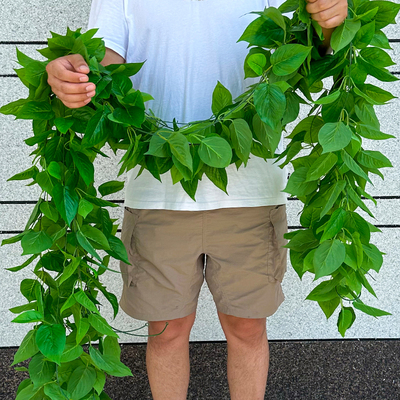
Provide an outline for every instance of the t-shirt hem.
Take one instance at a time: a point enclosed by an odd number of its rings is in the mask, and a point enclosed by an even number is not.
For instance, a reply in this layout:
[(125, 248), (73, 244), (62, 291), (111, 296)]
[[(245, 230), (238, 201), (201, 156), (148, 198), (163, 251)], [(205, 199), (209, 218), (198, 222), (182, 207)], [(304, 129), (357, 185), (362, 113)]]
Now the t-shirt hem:
[(221, 201), (193, 202), (193, 204), (188, 204), (188, 202), (159, 202), (147, 201), (143, 202), (130, 199), (125, 199), (124, 206), (137, 209), (165, 209), (170, 210), (193, 211), (199, 211), (223, 208), (249, 207), (270, 206), (274, 205), (287, 204), (287, 196), (279, 196), (279, 197), (248, 199), (237, 199), (221, 202)]

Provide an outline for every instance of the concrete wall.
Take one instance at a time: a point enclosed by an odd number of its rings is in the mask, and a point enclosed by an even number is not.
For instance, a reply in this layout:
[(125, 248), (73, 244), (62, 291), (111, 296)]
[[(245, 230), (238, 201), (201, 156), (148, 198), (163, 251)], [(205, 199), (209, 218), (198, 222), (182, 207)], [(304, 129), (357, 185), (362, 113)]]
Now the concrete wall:
[[(385, 181), (373, 179), (374, 186), (368, 190), (378, 201), (375, 224), (382, 227), (383, 234), (374, 234), (374, 243), (387, 254), (380, 274), (372, 273), (369, 279), (377, 295), (378, 300), (363, 289), (362, 299), (365, 303), (388, 311), (394, 315), (376, 319), (357, 311), (355, 324), (345, 335), (349, 338), (400, 338), (400, 281), (398, 272), (400, 225), (400, 143), (398, 138), (386, 142), (368, 143), (368, 149), (378, 149), (391, 159), (395, 168), (385, 169)], [(41, 0), (18, 0), (8, 1), (0, 0), (1, 19), (0, 30), (0, 106), (26, 96), (26, 89), (14, 75), (15, 61), (15, 47), (32, 56), (41, 57), (34, 49), (43, 47), (49, 31), (64, 33), (68, 25), (71, 29), (86, 27), (91, 1), (66, 0), (58, 3)], [(39, 194), (37, 188), (24, 186), (24, 182), (6, 182), (7, 178), (31, 166), (30, 148), (22, 141), (30, 136), (30, 123), (0, 115), (0, 241), (22, 230)], [(301, 282), (290, 265), (282, 285), (286, 299), (277, 312), (267, 320), (268, 338), (285, 340), (341, 338), (336, 326), (338, 311), (327, 321), (317, 303), (303, 300), (318, 283), (313, 283), (310, 274), (306, 274)], [(25, 302), (19, 291), (20, 280), (33, 275), (28, 269), (14, 274), (3, 269), (18, 265), (22, 262), (20, 245), (8, 245), (0, 248), (2, 295), (0, 297), (0, 347), (18, 345), (29, 327), (9, 323), (14, 315), (7, 309)], [(196, 341), (223, 340), (224, 336), (218, 321), (215, 307), (208, 289), (204, 285), (199, 301), (197, 317), (190, 339)], [(395, 99), (388, 105), (378, 107), (378, 115), (384, 132), (399, 136), (400, 132), (399, 100)], [(390, 53), (397, 64), (390, 70), (400, 76), (400, 25), (390, 25), (386, 30), (393, 49)], [(117, 176), (116, 158), (112, 159), (96, 166), (96, 182), (101, 183)], [(122, 312), (112, 324), (116, 328), (127, 330), (142, 326), (143, 322), (133, 320)], [(288, 205), (289, 226), (294, 227), (299, 225), (297, 214), (301, 206), (298, 201), (290, 201)], [(103, 275), (109, 288), (119, 297), (121, 279), (118, 275), (110, 273)], [(400, 97), (400, 86), (397, 82), (383, 84), (371, 79), (372, 82)], [(125, 335), (120, 339), (125, 342), (138, 342), (146, 339)], [(112, 312), (105, 301), (105, 314), (111, 322)], [(122, 216), (122, 209), (112, 211), (117, 216)], [(117, 263), (112, 266), (118, 268)]]

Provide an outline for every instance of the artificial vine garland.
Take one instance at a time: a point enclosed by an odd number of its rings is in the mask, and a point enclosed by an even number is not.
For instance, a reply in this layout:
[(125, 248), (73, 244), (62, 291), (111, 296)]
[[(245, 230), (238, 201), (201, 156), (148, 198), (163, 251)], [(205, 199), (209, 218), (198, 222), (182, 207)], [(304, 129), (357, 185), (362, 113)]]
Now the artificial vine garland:
[[(34, 263), (34, 279), (23, 279), (20, 290), (29, 303), (11, 309), (17, 316), (12, 322), (37, 324), (26, 336), (15, 356), (13, 365), (31, 359), (28, 368), (18, 367), (31, 375), (18, 387), (17, 400), (50, 399), (55, 400), (110, 399), (104, 391), (106, 375), (127, 376), (132, 372), (121, 363), (117, 333), (100, 314), (99, 291), (111, 303), (116, 317), (118, 310), (118, 300), (100, 281), (100, 276), (107, 270), (110, 257), (129, 263), (123, 243), (116, 237), (117, 227), (106, 208), (117, 205), (101, 198), (123, 189), (123, 182), (111, 181), (95, 188), (93, 160), (98, 156), (107, 157), (101, 150), (107, 143), (114, 152), (124, 150), (119, 175), (139, 165), (158, 179), (167, 171), (194, 200), (198, 183), (204, 174), (219, 188), (226, 192), (227, 182), (226, 167), (231, 164), (246, 165), (250, 155), (281, 160), (281, 167), (291, 162), (294, 170), (284, 191), (305, 203), (299, 220), (304, 229), (288, 232), (291, 264), (301, 279), (305, 272), (314, 273), (316, 278), (331, 277), (321, 282), (306, 298), (317, 301), (328, 319), (340, 304), (337, 327), (343, 337), (356, 318), (354, 309), (343, 304), (347, 300), (357, 309), (374, 317), (392, 314), (364, 304), (360, 299), (362, 286), (376, 296), (366, 277), (370, 268), (379, 273), (383, 260), (381, 252), (370, 241), (370, 233), (380, 231), (355, 211), (358, 207), (373, 216), (361, 197), (375, 201), (365, 190), (370, 173), (384, 177), (378, 169), (393, 166), (381, 152), (364, 150), (361, 139), (383, 140), (394, 137), (382, 132), (373, 107), (395, 98), (389, 92), (365, 82), (368, 74), (385, 83), (399, 80), (385, 69), (394, 63), (384, 49), (390, 49), (388, 39), (381, 29), (393, 22), (400, 5), (387, 1), (349, 0), (349, 15), (343, 24), (335, 29), (330, 42), (335, 54), (322, 56), (318, 51), (323, 39), (321, 27), (305, 11), (306, 0), (288, 0), (278, 8), (266, 8), (247, 28), (240, 39), (249, 43), (250, 49), (244, 65), (246, 77), (259, 77), (261, 81), (235, 100), (222, 84), (218, 83), (213, 94), (212, 111), (214, 115), (208, 120), (181, 125), (174, 121), (170, 124), (145, 111), (145, 102), (152, 97), (135, 90), (129, 77), (139, 72), (143, 64), (100, 65), (105, 53), (104, 41), (94, 37), (96, 30), (85, 32), (67, 30), (66, 37), (53, 33), (47, 48), (38, 51), (49, 61), (35, 61), (17, 50), (18, 61), (23, 68), (15, 70), (29, 91), (29, 96), (2, 107), (0, 112), (33, 121), (33, 136), (24, 142), (34, 148), (33, 167), (14, 176), (10, 180), (32, 179), (43, 191), (22, 233), (6, 240), (2, 244), (21, 242), (23, 254), (31, 256), (23, 264), (8, 270), (18, 271)], [(79, 109), (69, 109), (52, 93), (47, 81), (46, 64), (59, 57), (77, 53), (84, 57), (90, 68), (90, 81), (96, 84), (96, 95), (90, 104)], [(284, 129), (299, 116), (300, 104), (312, 106), (308, 116), (295, 127), (288, 137), (291, 141), (281, 155), (274, 154)], [(322, 79), (333, 77), (331, 89), (324, 89)], [(292, 19), (281, 14), (294, 11)], [(99, 342), (98, 349), (91, 345), (95, 340)], [(321, 95), (315, 101), (310, 93)], [(103, 250), (108, 254), (102, 257), (98, 250)]]

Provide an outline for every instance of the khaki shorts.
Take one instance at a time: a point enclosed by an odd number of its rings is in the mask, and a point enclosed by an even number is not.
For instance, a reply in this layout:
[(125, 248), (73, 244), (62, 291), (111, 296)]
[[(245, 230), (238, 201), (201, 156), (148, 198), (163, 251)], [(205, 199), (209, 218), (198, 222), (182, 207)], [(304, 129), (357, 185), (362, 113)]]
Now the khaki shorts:
[(136, 319), (148, 321), (163, 321), (185, 317), (196, 310), (199, 293), (205, 279), (212, 294), (218, 311), (241, 318), (263, 318), (273, 315), (285, 298), (280, 285), (287, 269), (287, 249), (281, 247), (288, 242), (282, 237), (287, 230), (286, 205), (253, 207), (225, 208), (203, 211), (184, 211), (149, 209), (134, 209), (125, 207), (121, 236), (127, 250), (131, 265), (121, 262), (121, 269), (123, 281), (123, 290), (120, 306), (127, 314)]

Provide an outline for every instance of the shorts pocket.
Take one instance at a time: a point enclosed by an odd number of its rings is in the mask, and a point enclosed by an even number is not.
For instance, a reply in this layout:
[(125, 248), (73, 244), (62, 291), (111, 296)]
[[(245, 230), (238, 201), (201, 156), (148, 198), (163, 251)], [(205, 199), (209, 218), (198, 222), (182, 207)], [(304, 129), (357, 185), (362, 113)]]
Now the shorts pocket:
[(270, 211), (270, 220), (273, 227), (272, 237), (270, 238), (271, 242), (271, 258), (269, 274), (273, 276), (277, 280), (281, 282), (287, 270), (287, 248), (282, 247), (288, 243), (287, 239), (284, 238), (284, 234), (288, 231), (287, 220), (286, 205), (282, 204), (277, 206)]
[(137, 261), (135, 256), (136, 252), (135, 241), (135, 235), (134, 237), (135, 230), (139, 217), (140, 210), (127, 207), (124, 208), (124, 214), (121, 232), (121, 239), (127, 251), (129, 261), (131, 265), (127, 264), (120, 260), (120, 266), (123, 282), (128, 287), (135, 279), (137, 271), (137, 266), (136, 268)]

